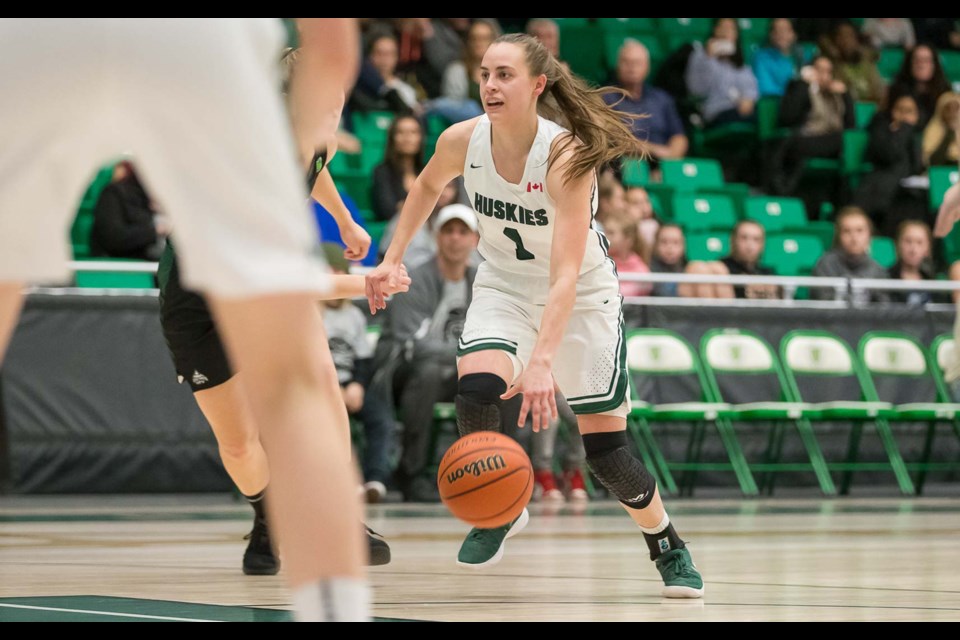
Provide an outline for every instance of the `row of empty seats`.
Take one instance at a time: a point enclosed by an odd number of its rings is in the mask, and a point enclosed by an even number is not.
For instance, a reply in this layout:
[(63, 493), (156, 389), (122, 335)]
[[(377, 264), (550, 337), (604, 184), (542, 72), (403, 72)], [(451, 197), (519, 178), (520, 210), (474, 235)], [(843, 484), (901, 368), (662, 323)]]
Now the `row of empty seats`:
[[(627, 336), (627, 364), (633, 382), (634, 406), (629, 423), (636, 443), (667, 492), (691, 491), (698, 471), (733, 471), (744, 495), (756, 495), (765, 488), (772, 493), (775, 473), (804, 471), (814, 474), (825, 496), (839, 493), (833, 475), (840, 474), (840, 493), (848, 493), (855, 471), (891, 471), (904, 495), (922, 491), (928, 471), (960, 470), (960, 462), (930, 462), (937, 426), (948, 425), (960, 440), (960, 404), (954, 403), (942, 372), (952, 360), (955, 347), (952, 337), (943, 335), (927, 347), (905, 333), (873, 332), (864, 335), (855, 351), (839, 336), (823, 331), (793, 331), (784, 336), (777, 351), (755, 332), (719, 328), (705, 333), (697, 350), (678, 333), (660, 329), (634, 329)], [(658, 445), (649, 423), (694, 423), (684, 462), (668, 461)], [(769, 445), (762, 462), (748, 461), (737, 440), (733, 424), (743, 422), (772, 423)], [(846, 460), (827, 462), (818, 443), (814, 426), (821, 423), (852, 423)], [(908, 462), (902, 458), (891, 423), (928, 423), (921, 459)], [(886, 453), (886, 460), (865, 462), (857, 459), (863, 427), (873, 425)], [(703, 463), (700, 458), (707, 425), (714, 425), (729, 459), (727, 463)], [(803, 442), (808, 461), (800, 463), (780, 462), (785, 432), (792, 426)], [(682, 487), (673, 476), (682, 471)]]

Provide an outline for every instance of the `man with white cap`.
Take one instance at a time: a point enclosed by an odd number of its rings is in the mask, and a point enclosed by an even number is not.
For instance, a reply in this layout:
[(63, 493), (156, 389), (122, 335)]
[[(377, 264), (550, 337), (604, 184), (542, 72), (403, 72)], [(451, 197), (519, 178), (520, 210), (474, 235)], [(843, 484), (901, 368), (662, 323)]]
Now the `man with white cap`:
[[(471, 207), (461, 204), (451, 204), (439, 210), (435, 224), (437, 256), (409, 272), (412, 282), (408, 293), (393, 299), (386, 313), (374, 360), (375, 377), (368, 393), (367, 402), (376, 402), (384, 419), (375, 423), (381, 427), (391, 419), (395, 400), (403, 423), (402, 452), (396, 475), (405, 500), (418, 502), (439, 500), (435, 480), (425, 475), (435, 402), (452, 401), (457, 392), (456, 352), (458, 342), (471, 298), (476, 269), (469, 265), (479, 239), (477, 218)], [(368, 497), (374, 499), (389, 475), (390, 439), (386, 429), (374, 427), (374, 434), (368, 430), (364, 470)]]

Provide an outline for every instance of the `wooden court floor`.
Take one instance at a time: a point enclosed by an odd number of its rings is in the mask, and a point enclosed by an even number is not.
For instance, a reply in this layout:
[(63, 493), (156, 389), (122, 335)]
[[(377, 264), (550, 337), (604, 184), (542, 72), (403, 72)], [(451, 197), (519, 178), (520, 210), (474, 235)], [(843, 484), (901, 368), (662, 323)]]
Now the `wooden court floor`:
[[(437, 507), (382, 507), (369, 510), (369, 523), (386, 535), (393, 547), (394, 563), (371, 571), (375, 616), (385, 620), (523, 620), (678, 621), (763, 620), (960, 621), (960, 498), (833, 500), (671, 501), (671, 514), (707, 581), (703, 601), (669, 601), (659, 598), (659, 580), (639, 533), (614, 503), (595, 503), (584, 513), (548, 513), (535, 507), (530, 528), (508, 542), (504, 562), (485, 573), (464, 572), (453, 563), (466, 528)], [(280, 577), (244, 577), (238, 568), (249, 523), (248, 508), (224, 496), (159, 497), (0, 498), (0, 622), (18, 620), (163, 621), (188, 620), (282, 620), (289, 601)]]

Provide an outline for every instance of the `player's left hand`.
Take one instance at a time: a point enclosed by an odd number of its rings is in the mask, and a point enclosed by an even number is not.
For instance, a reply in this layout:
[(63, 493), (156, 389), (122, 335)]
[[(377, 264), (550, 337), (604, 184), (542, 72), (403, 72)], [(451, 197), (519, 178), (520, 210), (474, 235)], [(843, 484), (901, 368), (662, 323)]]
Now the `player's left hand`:
[(351, 221), (344, 229), (341, 229), (341, 236), (346, 248), (344, 252), (344, 257), (348, 260), (353, 261), (362, 260), (367, 256), (371, 243), (371, 238), (365, 229), (355, 221)]
[(532, 428), (535, 433), (549, 428), (551, 422), (558, 419), (553, 377), (550, 368), (541, 364), (531, 363), (522, 374), (501, 398), (506, 400), (520, 393), (524, 394), (518, 420), (518, 427), (523, 428), (529, 413), (532, 420)]

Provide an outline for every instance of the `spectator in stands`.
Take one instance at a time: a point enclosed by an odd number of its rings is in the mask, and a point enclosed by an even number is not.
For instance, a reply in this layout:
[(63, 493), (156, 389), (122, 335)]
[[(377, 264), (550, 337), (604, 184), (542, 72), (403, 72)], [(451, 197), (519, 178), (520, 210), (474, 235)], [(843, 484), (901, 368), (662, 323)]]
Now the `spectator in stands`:
[[(916, 207), (910, 205), (911, 192), (903, 190), (900, 180), (923, 173), (917, 136), (918, 108), (911, 94), (905, 94), (896, 98), (890, 110), (877, 112), (869, 127), (869, 141), (864, 160), (873, 163), (873, 171), (865, 176), (854, 194), (853, 202), (868, 213), (880, 229), (892, 233), (899, 222), (894, 219), (893, 210), (910, 215), (918, 213)], [(926, 203), (922, 202), (921, 209), (926, 210)]]
[(799, 41), (820, 43), (823, 38), (829, 37), (838, 24), (844, 23), (849, 24), (850, 18), (793, 18), (793, 22)]
[[(452, 401), (457, 391), (457, 345), (471, 297), (476, 270), (468, 264), (479, 239), (477, 219), (472, 209), (466, 205), (454, 204), (441, 209), (436, 220), (438, 250), (436, 258), (410, 271), (412, 282), (409, 292), (392, 300), (384, 314), (384, 324), (374, 357), (376, 375), (368, 393), (368, 402), (374, 402), (375, 412), (386, 420), (394, 413), (394, 397), (403, 421), (402, 452), (397, 477), (406, 501), (436, 501), (438, 497), (435, 478), (428, 474), (427, 466), (434, 404), (443, 401)], [(382, 468), (391, 454), (388, 440), (368, 438), (368, 466)]]
[(696, 42), (686, 70), (686, 81), (691, 95), (703, 99), (702, 114), (708, 126), (737, 122), (755, 121), (755, 105), (759, 96), (756, 76), (751, 68), (746, 65), (740, 40), (738, 22), (733, 18), (717, 18), (714, 23), (711, 37), (704, 46)]
[[(684, 233), (681, 227), (673, 223), (667, 223), (660, 226), (657, 230), (650, 267), (651, 273), (683, 274), (687, 265)], [(653, 295), (660, 297), (678, 297), (678, 283), (654, 283)]]
[(559, 60), (560, 58), (560, 32), (559, 27), (554, 20), (547, 18), (533, 18), (527, 24), (525, 29), (527, 34), (532, 36), (542, 43), (550, 54)]
[(956, 165), (960, 159), (960, 149), (958, 145), (957, 133), (960, 128), (960, 94), (950, 92), (942, 95), (938, 101), (933, 116), (923, 132), (922, 141), (922, 160), (925, 167)]
[[(549, 427), (531, 435), (531, 459), (534, 469), (534, 487), (533, 500), (551, 504), (561, 503), (566, 499), (573, 503), (586, 503), (589, 499), (582, 471), (586, 461), (586, 457), (581, 436), (577, 428), (576, 417), (562, 395), (558, 391), (556, 398), (558, 413), (558, 420), (552, 421)], [(563, 430), (565, 450), (561, 464), (563, 471), (558, 475), (554, 475), (555, 444), (559, 435), (561, 420), (567, 428)]]
[[(363, 413), (365, 392), (372, 374), (372, 350), (366, 336), (367, 324), (366, 317), (349, 299), (330, 299), (322, 303), (325, 328), (331, 353), (336, 370), (345, 406), (349, 415), (357, 418), (366, 423)], [(343, 255), (343, 247), (333, 243), (323, 242), (324, 255), (333, 274), (348, 274), (350, 265)], [(386, 492), (382, 483), (378, 486), (372, 486), (381, 499)]]
[(890, 90), (890, 104), (897, 96), (908, 94), (913, 95), (919, 109), (919, 120), (918, 127), (922, 129), (928, 124), (934, 113), (940, 96), (950, 91), (951, 87), (942, 67), (938, 53), (930, 45), (920, 44), (906, 54), (902, 67), (893, 81)]
[(643, 187), (628, 187), (625, 193), (625, 212), (637, 225), (643, 251), (641, 257), (648, 265), (651, 258), (657, 230), (660, 224), (656, 217), (649, 194)]
[[(840, 210), (835, 219), (834, 247), (819, 259), (811, 275), (819, 277), (836, 277), (880, 279), (888, 277), (888, 272), (869, 255), (872, 236), (872, 228), (870, 219), (862, 209), (851, 205)], [(857, 303), (889, 301), (889, 297), (885, 292), (857, 290), (853, 302)], [(832, 289), (818, 288), (811, 288), (811, 298), (823, 300), (835, 299), (837, 292)]]
[(771, 190), (780, 195), (794, 195), (802, 175), (805, 161), (809, 158), (839, 158), (843, 145), (842, 130), (855, 127), (855, 118), (853, 102), (844, 82), (836, 79), (833, 74), (833, 64), (828, 57), (822, 55), (814, 59), (812, 66), (802, 68), (800, 78), (791, 82), (781, 102), (779, 117), (779, 126), (792, 128), (793, 132), (773, 155), (770, 168)]
[(770, 24), (767, 45), (755, 52), (753, 59), (753, 69), (757, 79), (760, 96), (783, 96), (789, 83), (797, 77), (800, 68), (804, 62), (802, 49), (798, 47), (796, 34), (789, 18), (774, 18)]
[(641, 114), (645, 117), (631, 121), (634, 134), (638, 139), (646, 140), (653, 160), (676, 159), (684, 157), (689, 149), (689, 142), (675, 103), (668, 93), (647, 83), (650, 69), (650, 59), (648, 49), (638, 41), (628, 38), (619, 49), (616, 73), (616, 85), (627, 93), (621, 98), (613, 94), (605, 94), (604, 99), (624, 113)]
[(163, 252), (166, 237), (170, 231), (170, 225), (166, 217), (160, 214), (155, 204), (144, 190), (131, 163), (127, 161), (121, 161), (115, 166), (111, 183), (104, 188), (96, 202), (90, 240), (91, 257), (105, 257), (157, 261)]
[(483, 19), (478, 19), (470, 25), (466, 37), (466, 46), (462, 58), (449, 64), (443, 74), (441, 97), (429, 103), (431, 112), (441, 116), (451, 123), (456, 123), (482, 114), (480, 87), (480, 65), (485, 51), (500, 34), (498, 26), (493, 22)]
[(372, 196), (375, 218), (380, 221), (389, 221), (400, 211), (410, 189), (424, 167), (424, 135), (419, 121), (411, 116), (400, 116), (393, 121), (388, 131), (387, 145), (383, 162), (375, 168), (373, 175)]
[[(936, 279), (936, 274), (931, 260), (932, 234), (930, 227), (924, 222), (916, 220), (908, 220), (901, 223), (897, 231), (896, 238), (897, 261), (889, 271), (889, 278), (894, 279), (922, 281)], [(940, 300), (929, 291), (894, 291), (889, 293), (892, 301), (916, 305), (920, 305)]]
[[(613, 259), (618, 274), (642, 274), (649, 273), (650, 269), (642, 257), (645, 252), (636, 221), (625, 214), (609, 217), (604, 224), (604, 233), (609, 243), (608, 254)], [(634, 282), (621, 280), (620, 285), (621, 294), (626, 297), (647, 296), (651, 294), (653, 288), (650, 283)]]
[[(436, 241), (434, 229), (434, 223), (440, 210), (449, 205), (458, 203), (465, 204), (467, 200), (461, 176), (446, 185), (440, 195), (433, 211), (425, 224), (420, 227), (407, 249), (404, 256), (404, 263), (409, 269), (413, 269), (433, 259), (436, 253)], [(399, 221), (399, 216), (394, 216), (388, 224), (378, 245), (378, 260), (382, 260), (388, 248)], [(470, 264), (479, 265), (479, 254), (476, 254)]]
[(598, 181), (598, 207), (594, 218), (603, 228), (607, 221), (613, 217), (623, 215), (626, 210), (625, 190), (615, 175), (609, 170), (600, 174)]
[(832, 59), (835, 69), (835, 76), (847, 86), (853, 100), (871, 102), (882, 104), (886, 96), (886, 87), (876, 65), (877, 53), (862, 43), (856, 27), (849, 23), (839, 23), (833, 30), (830, 37), (821, 39), (821, 50)]
[(868, 39), (874, 48), (879, 49), (886, 47), (897, 47), (909, 50), (915, 47), (917, 41), (912, 22), (907, 18), (866, 18), (861, 31)]
[(411, 47), (420, 48), (420, 55), (416, 70), (417, 78), (429, 98), (438, 98), (442, 93), (442, 80), (446, 69), (454, 62), (462, 58), (466, 33), (470, 26), (470, 18), (439, 18), (427, 19), (412, 19), (406, 32), (412, 37)]
[(397, 76), (396, 72), (399, 56), (397, 38), (390, 32), (375, 32), (371, 35), (367, 49), (367, 54), (363, 64), (364, 68), (375, 72), (380, 81), (375, 93), (371, 93), (371, 85), (359, 83), (351, 98), (351, 108), (361, 111), (388, 110), (399, 114), (420, 113), (422, 109), (417, 98), (416, 90)]
[[(690, 274), (723, 275), (775, 275), (773, 270), (759, 264), (765, 247), (765, 229), (758, 223), (751, 220), (742, 220), (735, 225), (730, 236), (730, 254), (717, 262), (692, 261), (688, 264), (686, 272)], [(713, 284), (685, 284), (680, 287), (680, 295), (686, 297), (713, 298), (767, 299), (781, 298), (780, 288), (773, 285), (758, 284), (748, 285)]]
[(957, 18), (911, 18), (918, 42), (926, 42), (941, 50), (955, 50), (960, 49), (960, 32), (957, 28)]

